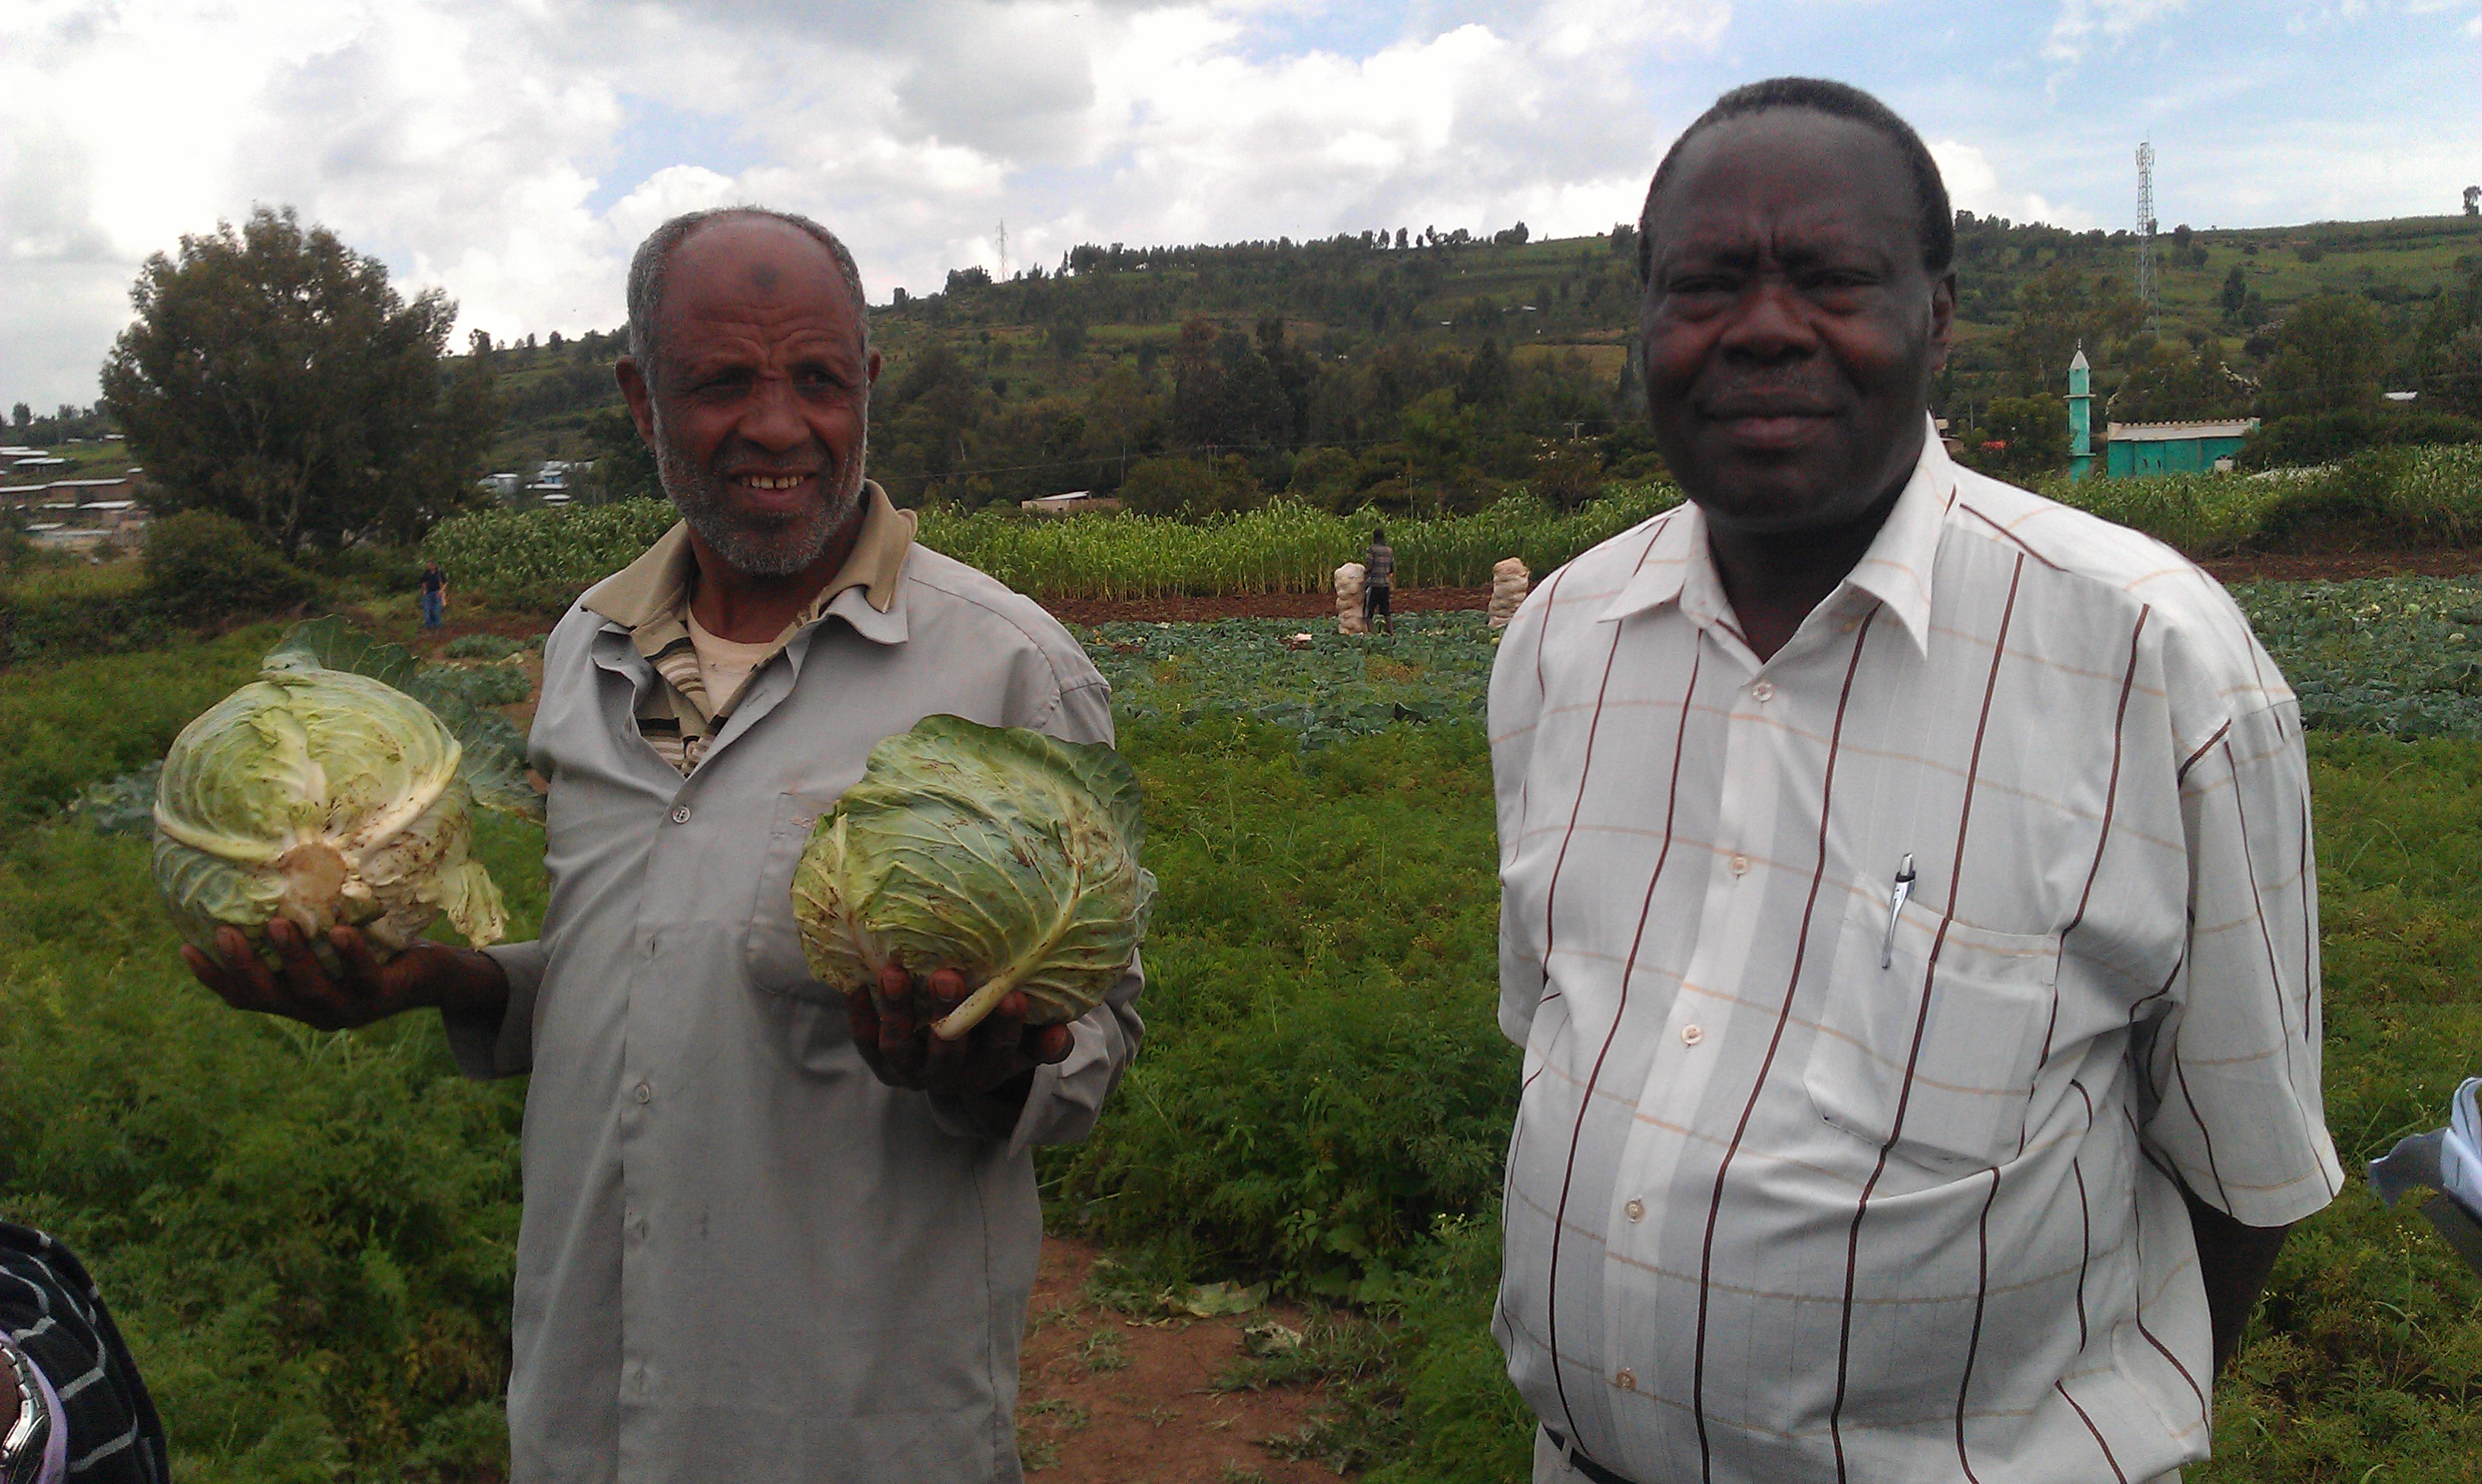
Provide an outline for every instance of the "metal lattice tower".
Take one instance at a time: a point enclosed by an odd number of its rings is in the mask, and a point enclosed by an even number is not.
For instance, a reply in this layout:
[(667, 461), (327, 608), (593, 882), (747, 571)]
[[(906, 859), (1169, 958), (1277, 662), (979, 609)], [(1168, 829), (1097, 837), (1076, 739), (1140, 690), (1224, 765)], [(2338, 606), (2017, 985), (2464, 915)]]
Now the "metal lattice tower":
[(1008, 260), (1007, 232), (1004, 218), (998, 223), (995, 231), (996, 247), (996, 253), (998, 260), (998, 281), (1004, 283), (1008, 281)]
[(2136, 297), (2144, 307), (2148, 332), (2160, 337), (2160, 314), (2153, 250), (2157, 225), (2153, 197), (2153, 173), (2154, 152), (2150, 142), (2142, 142), (2136, 152), (2138, 174)]

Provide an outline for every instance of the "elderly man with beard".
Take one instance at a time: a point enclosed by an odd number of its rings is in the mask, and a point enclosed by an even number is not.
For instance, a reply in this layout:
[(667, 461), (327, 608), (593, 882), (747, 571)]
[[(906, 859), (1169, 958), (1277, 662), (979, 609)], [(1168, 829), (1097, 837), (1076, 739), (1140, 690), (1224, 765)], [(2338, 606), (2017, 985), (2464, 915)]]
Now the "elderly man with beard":
[[(1088, 742), (1112, 739), (1108, 689), (1076, 643), (1037, 606), (983, 574), (912, 543), (913, 520), (863, 476), (868, 394), (880, 369), (854, 260), (832, 234), (798, 216), (738, 208), (669, 221), (638, 250), (629, 278), (630, 352), (616, 373), (683, 521), (631, 565), (586, 593), (548, 639), (531, 761), (548, 782), (548, 906), (540, 940), (479, 951), (426, 946), (379, 967), (352, 928), (332, 934), (346, 975), (331, 978), (287, 923), (270, 927), (285, 966), (269, 972), (234, 938), (192, 967), (232, 1003), (334, 1028), (436, 1005), (461, 1066), (476, 1078), (529, 1073), (510, 1404), (514, 1479), (523, 1484), (1018, 1479), (1013, 1429), (1018, 1345), (1042, 1235), (1030, 1149), (1084, 1136), (1138, 1046), (1137, 975), (1073, 1025), (1029, 1028), (1020, 995), (953, 1046), (809, 978), (789, 906), (789, 878), (812, 822), (861, 774), (874, 743), (941, 712)], [(935, 971), (927, 989), (951, 1002), (965, 992), (954, 971)]]

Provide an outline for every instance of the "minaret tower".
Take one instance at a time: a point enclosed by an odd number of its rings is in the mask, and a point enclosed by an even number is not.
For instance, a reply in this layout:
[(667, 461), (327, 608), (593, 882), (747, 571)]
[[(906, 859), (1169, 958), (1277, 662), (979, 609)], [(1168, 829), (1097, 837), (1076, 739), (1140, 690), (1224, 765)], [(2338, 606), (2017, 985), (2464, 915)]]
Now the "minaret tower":
[(2090, 366), (2080, 344), (2069, 369), (2067, 397), (2070, 439), (2070, 473), (2073, 480), (2088, 477), (2093, 461), (2091, 412)]

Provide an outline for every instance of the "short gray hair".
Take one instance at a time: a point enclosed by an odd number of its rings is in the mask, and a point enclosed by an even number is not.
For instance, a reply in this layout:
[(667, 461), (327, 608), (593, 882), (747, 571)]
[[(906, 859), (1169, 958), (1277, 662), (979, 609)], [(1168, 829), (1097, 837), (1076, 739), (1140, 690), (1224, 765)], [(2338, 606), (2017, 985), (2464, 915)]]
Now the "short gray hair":
[(650, 378), (657, 345), (654, 322), (661, 303), (671, 259), (679, 247), (705, 227), (729, 219), (753, 218), (777, 221), (797, 228), (822, 245), (832, 258), (854, 305), (864, 350), (870, 345), (868, 307), (856, 259), (840, 239), (818, 222), (801, 215), (747, 204), (687, 212), (664, 221), (640, 245), (633, 257), (626, 285), (629, 353)]

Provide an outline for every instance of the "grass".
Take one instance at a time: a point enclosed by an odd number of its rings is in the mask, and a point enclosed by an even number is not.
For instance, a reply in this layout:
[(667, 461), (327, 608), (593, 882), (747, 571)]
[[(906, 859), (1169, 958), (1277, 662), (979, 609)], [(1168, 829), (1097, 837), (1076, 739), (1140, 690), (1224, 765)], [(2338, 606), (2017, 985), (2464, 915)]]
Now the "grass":
[(0, 671), (0, 825), (13, 829), (42, 817), (91, 782), (111, 778), (160, 757), (183, 724), (256, 672), (258, 659), (280, 631), (273, 625), (249, 628), (208, 642), (180, 638), (157, 649)]
[[(1092, 644), (1123, 682), (1124, 743), (1149, 791), (1149, 862), (1164, 883), (1149, 950), (1149, 1044), (1089, 1143), (1042, 1160), (1051, 1222), (1114, 1242), (1124, 1263), (1095, 1281), (1133, 1304), (1201, 1278), (1274, 1279), (1331, 1307), (1295, 1347), (1274, 1342), (1228, 1384), (1326, 1383), (1327, 1412), (1287, 1448), (1395, 1484), (1522, 1479), (1531, 1430), (1487, 1330), (1497, 1265), (1496, 1187), (1518, 1061), (1493, 1026), (1495, 899), (1487, 755), (1465, 696), (1492, 653), (1488, 635), (1450, 615), (1360, 646), (1283, 651), (1275, 623), (1101, 631)], [(144, 841), (44, 820), (58, 801), (155, 753), (188, 715), (248, 672), (268, 634), (0, 674), (0, 1211), (56, 1229), (90, 1257), (159, 1396), (186, 1479), (475, 1481), (499, 1477), (520, 1091), (459, 1080), (429, 1018), (325, 1036), (228, 1012), (185, 978), (148, 886)], [(2348, 1169), (2440, 1117), (2450, 1087), (2482, 1065), (2481, 950), (2469, 928), (2482, 915), (2482, 739), (2458, 734), (2407, 742), (2333, 729), (2312, 734), (2328, 980), (2327, 1107)], [(2482, 1445), (2482, 1289), (2413, 1212), (2378, 1209), (2360, 1180), (2290, 1242), (2219, 1405), (2219, 1458), (2189, 1476), (2208, 1484), (2473, 1483)], [(2403, 582), (2337, 591), (2271, 587), (2243, 595), (2290, 665), (2376, 671), (2463, 627), (2464, 595)], [(481, 846), (525, 934), (541, 907), (540, 834), (488, 820)], [(1346, 725), (1382, 696), (1434, 718)]]

